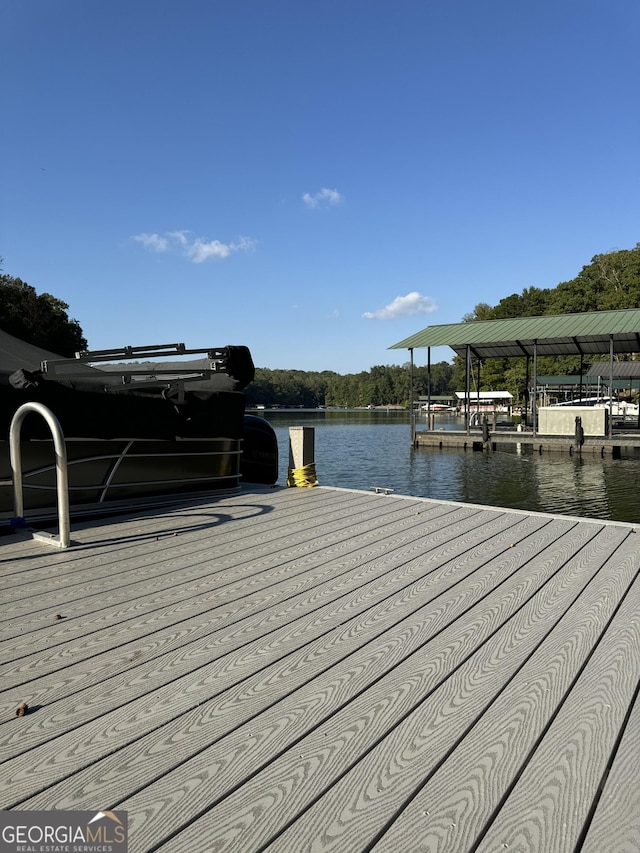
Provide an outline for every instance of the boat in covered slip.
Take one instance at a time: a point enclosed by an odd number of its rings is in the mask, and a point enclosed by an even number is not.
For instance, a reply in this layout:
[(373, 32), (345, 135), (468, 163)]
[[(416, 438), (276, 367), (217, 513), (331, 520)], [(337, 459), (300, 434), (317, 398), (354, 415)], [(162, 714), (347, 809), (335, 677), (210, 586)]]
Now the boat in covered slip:
[(453, 413), (457, 412), (457, 407), (449, 405), (436, 403), (430, 404), (425, 404), (421, 406), (421, 410), (425, 412), (438, 413), (438, 412), (447, 413)]
[(584, 397), (560, 402), (553, 404), (552, 408), (561, 407), (579, 407), (602, 408), (610, 410), (613, 417), (628, 420), (638, 419), (640, 412), (639, 404), (614, 398), (599, 396), (594, 397)]
[[(13, 487), (9, 448), (10, 427), (15, 414), (24, 403), (40, 403), (53, 413), (60, 425), (66, 448), (70, 507), (86, 514), (106, 505), (126, 504), (203, 491), (239, 491), (241, 480), (272, 485), (278, 477), (278, 458), (275, 434), (266, 420), (245, 415), (245, 387), (253, 380), (254, 368), (248, 347), (240, 346), (189, 350), (181, 343), (78, 353), (75, 359), (65, 359), (19, 340), (0, 330), (0, 525), (8, 526), (13, 514)], [(24, 504), (29, 517), (45, 517), (56, 504), (56, 463), (53, 437), (49, 426), (40, 415), (28, 412), (19, 428)]]

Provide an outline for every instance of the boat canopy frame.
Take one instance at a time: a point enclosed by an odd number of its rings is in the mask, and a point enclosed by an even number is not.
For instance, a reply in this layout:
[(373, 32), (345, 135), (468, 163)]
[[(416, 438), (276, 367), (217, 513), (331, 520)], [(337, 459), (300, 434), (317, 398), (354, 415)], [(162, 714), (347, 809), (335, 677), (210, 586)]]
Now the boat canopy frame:
[[(88, 378), (86, 367), (96, 363), (107, 363), (110, 369), (99, 374), (100, 381), (105, 384), (129, 385), (136, 389), (162, 388), (167, 391), (174, 389), (177, 393), (178, 402), (184, 402), (185, 384), (210, 379), (213, 375), (226, 372), (228, 365), (228, 348), (187, 348), (184, 343), (136, 346), (126, 346), (117, 348), (76, 352), (74, 358), (59, 358), (42, 360), (40, 367), (44, 379), (84, 380)], [(178, 365), (174, 363), (148, 365), (144, 367), (132, 367), (128, 364), (115, 364), (126, 359), (154, 359), (188, 355), (206, 356), (206, 366)]]

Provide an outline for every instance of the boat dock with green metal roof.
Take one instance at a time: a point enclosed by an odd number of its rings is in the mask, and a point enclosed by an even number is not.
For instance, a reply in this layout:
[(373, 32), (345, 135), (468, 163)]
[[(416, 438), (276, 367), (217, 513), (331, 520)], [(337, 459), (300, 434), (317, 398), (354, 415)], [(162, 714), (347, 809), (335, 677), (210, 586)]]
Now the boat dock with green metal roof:
[[(544, 451), (588, 452), (621, 456), (640, 454), (640, 422), (634, 424), (627, 419), (618, 428), (612, 407), (599, 418), (586, 410), (552, 414), (553, 418), (541, 418), (541, 408), (537, 404), (539, 381), (537, 360), (542, 356), (580, 356), (580, 378), (583, 374), (582, 360), (586, 356), (607, 355), (609, 360), (599, 365), (599, 380), (613, 390), (617, 380), (624, 376), (628, 385), (633, 376), (640, 378), (640, 363), (626, 362), (624, 373), (619, 373), (617, 357), (640, 353), (640, 309), (622, 310), (476, 321), (430, 326), (393, 345), (389, 349), (408, 349), (413, 366), (415, 349), (426, 348), (429, 371), (432, 347), (447, 346), (466, 361), (465, 428), (459, 431), (419, 430), (416, 425), (412, 390), (412, 440), (415, 445), (469, 449), (496, 449), (512, 445)], [(480, 364), (487, 358), (526, 358), (528, 384), (531, 388), (531, 417), (523, 430), (500, 428), (489, 419), (474, 430), (470, 417), (472, 405), (471, 376), (473, 358)], [(583, 422), (588, 416), (592, 422), (585, 431)], [(549, 425), (555, 420), (558, 424), (549, 432)]]

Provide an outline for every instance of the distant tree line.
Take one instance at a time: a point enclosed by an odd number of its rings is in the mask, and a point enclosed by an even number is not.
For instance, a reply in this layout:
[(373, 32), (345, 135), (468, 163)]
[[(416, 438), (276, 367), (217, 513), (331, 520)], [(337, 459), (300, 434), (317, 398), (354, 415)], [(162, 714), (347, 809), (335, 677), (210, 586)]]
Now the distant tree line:
[[(410, 398), (411, 374), (409, 363), (403, 365), (375, 366), (366, 371), (353, 374), (339, 374), (331, 371), (313, 372), (257, 368), (255, 379), (246, 390), (248, 405), (285, 406), (312, 408), (323, 406), (356, 407), (394, 405), (408, 406)], [(454, 365), (444, 361), (431, 366), (431, 395), (449, 394), (453, 389)], [(428, 380), (427, 367), (414, 367), (414, 395), (428, 394)]]

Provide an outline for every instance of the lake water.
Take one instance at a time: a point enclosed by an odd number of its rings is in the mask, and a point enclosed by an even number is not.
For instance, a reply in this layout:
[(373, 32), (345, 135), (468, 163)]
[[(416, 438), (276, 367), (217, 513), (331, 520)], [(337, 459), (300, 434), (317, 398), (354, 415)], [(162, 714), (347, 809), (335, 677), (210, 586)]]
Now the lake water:
[[(399, 494), (585, 517), (640, 523), (640, 503), (637, 497), (637, 484), (640, 480), (640, 460), (586, 455), (582, 457), (556, 453), (480, 452), (415, 448), (411, 447), (409, 417), (407, 412), (321, 410), (317, 412), (282, 410), (262, 413), (272, 424), (277, 434), (280, 454), (279, 484), (286, 483), (288, 460), (288, 427), (293, 426), (311, 426), (315, 428), (315, 453), (317, 477), (321, 485), (369, 490), (376, 486), (392, 489)], [(437, 427), (462, 429), (461, 419), (438, 415)], [(418, 429), (426, 429), (426, 420), (423, 415), (418, 422)]]

